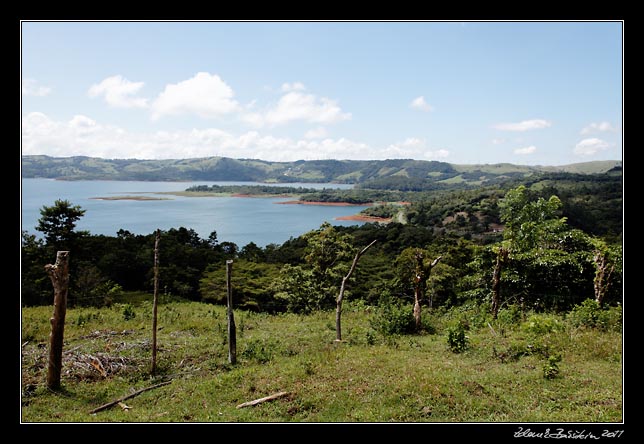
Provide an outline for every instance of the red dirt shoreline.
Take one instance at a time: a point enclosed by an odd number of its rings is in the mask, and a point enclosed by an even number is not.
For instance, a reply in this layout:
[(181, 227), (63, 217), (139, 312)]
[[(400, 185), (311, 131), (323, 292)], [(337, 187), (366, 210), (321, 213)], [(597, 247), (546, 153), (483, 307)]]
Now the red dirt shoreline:
[(336, 220), (349, 220), (354, 221), (369, 222), (388, 223), (392, 221), (392, 218), (387, 218), (371, 216), (357, 215), (351, 215), (349, 216), (342, 216), (334, 218)]

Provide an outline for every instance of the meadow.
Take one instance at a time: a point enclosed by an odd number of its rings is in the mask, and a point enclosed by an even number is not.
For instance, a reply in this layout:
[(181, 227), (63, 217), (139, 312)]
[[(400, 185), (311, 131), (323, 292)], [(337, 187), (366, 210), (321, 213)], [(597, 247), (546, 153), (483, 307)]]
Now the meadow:
[[(398, 334), (391, 328), (395, 318), (361, 302), (346, 301), (343, 312), (343, 342), (335, 341), (335, 311), (320, 311), (309, 314), (268, 314), (236, 310), (236, 363), (229, 362), (226, 307), (198, 302), (166, 301), (158, 306), (157, 355), (156, 371), (151, 375), (152, 304), (149, 297), (141, 293), (142, 301), (113, 304), (102, 308), (69, 308), (66, 317), (61, 390), (52, 391), (46, 387), (50, 306), (22, 307), (21, 370), (21, 423), (214, 423), (619, 423), (623, 421), (623, 348), (620, 310), (613, 309), (603, 323), (590, 326), (572, 315), (524, 312), (515, 307), (502, 307), (497, 319), (492, 319), (486, 306), (467, 305), (450, 309), (424, 309), (422, 332), (413, 334)], [(93, 414), (92, 410), (139, 390), (145, 391)], [(276, 399), (245, 407), (239, 405), (279, 393)]]

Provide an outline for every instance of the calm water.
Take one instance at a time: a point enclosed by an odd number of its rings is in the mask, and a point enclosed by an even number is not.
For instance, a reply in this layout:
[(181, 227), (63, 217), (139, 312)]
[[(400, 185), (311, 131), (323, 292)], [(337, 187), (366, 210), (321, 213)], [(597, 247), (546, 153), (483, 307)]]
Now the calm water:
[[(194, 229), (204, 240), (215, 230), (220, 242), (227, 241), (236, 243), (240, 248), (252, 241), (262, 247), (270, 243), (280, 244), (292, 237), (296, 237), (320, 226), (325, 220), (335, 225), (357, 225), (361, 222), (333, 220), (337, 217), (355, 214), (365, 208), (361, 206), (342, 207), (300, 205), (280, 205), (275, 202), (290, 200), (281, 198), (186, 197), (148, 194), (152, 197), (165, 197), (171, 200), (136, 201), (132, 200), (103, 200), (91, 198), (127, 195), (142, 192), (182, 191), (192, 185), (233, 184), (253, 184), (249, 182), (153, 182), (131, 181), (59, 181), (48, 179), (23, 179), (21, 190), (22, 203), (21, 216), (22, 229), (40, 237), (41, 233), (35, 230), (42, 206), (53, 206), (55, 199), (65, 199), (85, 210), (85, 215), (77, 222), (77, 230), (87, 230), (92, 234), (115, 236), (118, 230), (122, 228), (136, 234), (151, 234), (158, 228), (163, 230), (182, 227)], [(323, 188), (351, 188), (353, 185), (325, 184), (279, 184), (283, 185)]]

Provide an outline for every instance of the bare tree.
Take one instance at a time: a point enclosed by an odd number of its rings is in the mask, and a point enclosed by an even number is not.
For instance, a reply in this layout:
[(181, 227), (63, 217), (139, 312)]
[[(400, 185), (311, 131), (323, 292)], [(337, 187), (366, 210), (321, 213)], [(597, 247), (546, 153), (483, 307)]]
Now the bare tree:
[(343, 278), (342, 280), (339, 294), (336, 300), (336, 341), (342, 341), (341, 330), (341, 318), (342, 304), (347, 281), (350, 277), (354, 271), (360, 258), (377, 240), (373, 240), (370, 244), (358, 252), (356, 254), (354, 258), (350, 269), (347, 274)]
[(492, 280), (492, 309), (493, 319), (497, 319), (498, 312), (500, 305), (500, 286), (501, 274), (503, 266), (507, 260), (509, 251), (506, 247), (500, 247), (497, 253), (497, 257)]
[(415, 273), (413, 278), (414, 294), (414, 302), (413, 313), (415, 321), (415, 325), (416, 331), (419, 331), (421, 327), (421, 302), (424, 296), (424, 291), (425, 285), (430, 276), (432, 268), (435, 267), (442, 258), (442, 256), (440, 256), (430, 263), (425, 262), (423, 250), (417, 248), (414, 253), (415, 267)]

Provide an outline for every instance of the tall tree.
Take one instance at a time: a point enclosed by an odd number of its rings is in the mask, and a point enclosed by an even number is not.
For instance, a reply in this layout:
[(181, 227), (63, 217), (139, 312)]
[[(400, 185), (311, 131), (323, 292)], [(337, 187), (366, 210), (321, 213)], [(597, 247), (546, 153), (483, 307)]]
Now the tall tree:
[(595, 280), (595, 299), (600, 299), (608, 287), (606, 279), (611, 278), (610, 265), (596, 247), (592, 238), (580, 230), (569, 227), (566, 218), (561, 216), (562, 203), (556, 195), (545, 198), (534, 193), (523, 184), (508, 191), (499, 204), (501, 219), (505, 225), (502, 244), (489, 247), (492, 257), (496, 258), (492, 280), (492, 312), (496, 315), (501, 305), (500, 290), (503, 285), (505, 295), (519, 296), (536, 308), (565, 309), (593, 295), (593, 276)]
[(56, 199), (53, 206), (43, 206), (40, 211), (41, 216), (35, 229), (43, 233), (46, 243), (51, 247), (57, 250), (70, 250), (73, 243), (81, 232), (75, 233), (76, 223), (85, 214), (85, 210), (77, 205), (73, 205), (67, 200)]

